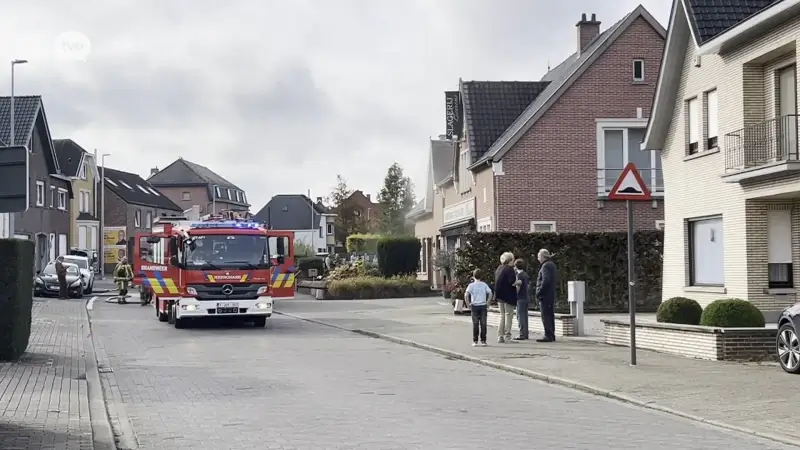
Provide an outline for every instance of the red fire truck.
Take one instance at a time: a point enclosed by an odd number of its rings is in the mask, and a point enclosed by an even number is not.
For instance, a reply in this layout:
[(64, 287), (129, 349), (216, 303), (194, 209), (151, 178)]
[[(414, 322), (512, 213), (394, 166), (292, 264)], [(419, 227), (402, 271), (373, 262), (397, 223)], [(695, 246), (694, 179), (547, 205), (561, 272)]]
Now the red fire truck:
[(294, 298), (294, 257), (292, 232), (269, 230), (264, 225), (239, 216), (231, 212), (225, 212), (195, 221), (156, 221), (150, 232), (137, 234), (134, 247), (135, 253), (133, 260), (134, 284), (138, 286), (142, 302), (153, 302), (158, 319), (180, 328), (187, 326), (192, 320), (209, 317), (223, 317), (238, 318), (254, 322), (256, 326), (263, 327), (272, 313), (274, 299)]

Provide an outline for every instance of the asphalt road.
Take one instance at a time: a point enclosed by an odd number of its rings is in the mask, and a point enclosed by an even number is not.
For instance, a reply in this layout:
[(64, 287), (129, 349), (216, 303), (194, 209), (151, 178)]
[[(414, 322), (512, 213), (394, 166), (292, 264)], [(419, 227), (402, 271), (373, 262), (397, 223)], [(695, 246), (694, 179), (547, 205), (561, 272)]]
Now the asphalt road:
[(118, 429), (133, 431), (136, 446), (143, 449), (263, 449), (302, 450), (367, 449), (371, 450), (524, 448), (605, 449), (773, 449), (792, 448), (577, 392), (418, 350), (282, 316), (271, 318), (266, 329), (212, 323), (182, 331), (157, 321), (152, 307), (108, 304), (98, 299), (90, 311), (93, 333), (102, 364), (114, 371), (105, 375), (111, 415), (122, 422)]

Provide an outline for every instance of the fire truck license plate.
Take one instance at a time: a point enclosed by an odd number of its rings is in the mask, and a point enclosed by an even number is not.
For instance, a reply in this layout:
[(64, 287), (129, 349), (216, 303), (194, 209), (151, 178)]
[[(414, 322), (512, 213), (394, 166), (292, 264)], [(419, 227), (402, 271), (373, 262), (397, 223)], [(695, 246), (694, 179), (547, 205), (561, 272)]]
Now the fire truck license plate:
[(234, 302), (224, 302), (220, 303), (217, 303), (217, 314), (235, 313), (239, 313), (239, 307), (238, 303)]

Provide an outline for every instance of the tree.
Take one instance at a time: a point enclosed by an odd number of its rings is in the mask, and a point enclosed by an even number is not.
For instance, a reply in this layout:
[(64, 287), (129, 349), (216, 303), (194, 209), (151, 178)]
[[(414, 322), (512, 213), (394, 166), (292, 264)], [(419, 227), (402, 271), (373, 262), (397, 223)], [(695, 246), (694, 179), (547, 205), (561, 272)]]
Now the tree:
[(335, 223), (336, 228), (342, 232), (345, 236), (366, 231), (362, 220), (357, 214), (354, 205), (350, 202), (350, 198), (353, 192), (348, 186), (342, 175), (337, 175), (337, 183), (327, 200), (327, 205), (336, 216)]
[(410, 179), (403, 174), (403, 169), (395, 162), (388, 170), (384, 180), (384, 185), (379, 194), (379, 202), (381, 206), (381, 231), (386, 234), (395, 235), (399, 235), (406, 234), (405, 217), (406, 213), (414, 206), (414, 201), (413, 186)]

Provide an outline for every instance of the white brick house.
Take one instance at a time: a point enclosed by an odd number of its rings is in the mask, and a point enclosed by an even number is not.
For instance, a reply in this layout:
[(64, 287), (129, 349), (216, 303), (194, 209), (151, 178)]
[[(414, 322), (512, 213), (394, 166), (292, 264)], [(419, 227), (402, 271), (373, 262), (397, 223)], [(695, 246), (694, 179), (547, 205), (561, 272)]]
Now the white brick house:
[(800, 164), (798, 144), (796, 55), (800, 36), (800, 0), (733, 1), (734, 7), (715, 7), (712, 1), (674, 0), (666, 44), (650, 121), (642, 149), (662, 149), (665, 195), (665, 241), (663, 281), (663, 299), (679, 296), (694, 298), (704, 305), (718, 298), (736, 297), (750, 300), (764, 311), (773, 311), (795, 302), (800, 284)]

